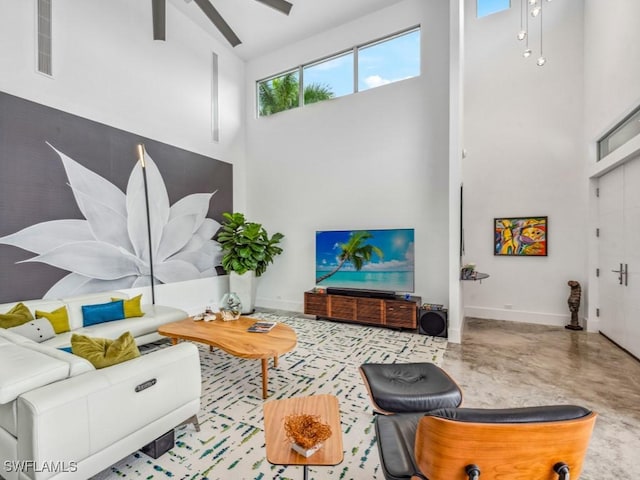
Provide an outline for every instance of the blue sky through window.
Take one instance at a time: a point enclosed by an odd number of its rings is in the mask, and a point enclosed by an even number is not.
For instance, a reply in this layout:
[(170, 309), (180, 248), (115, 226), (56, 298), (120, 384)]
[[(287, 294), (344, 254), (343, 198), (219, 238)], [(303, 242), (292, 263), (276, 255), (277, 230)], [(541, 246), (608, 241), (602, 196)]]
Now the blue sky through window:
[(335, 98), (353, 93), (353, 73), (354, 69), (353, 60), (353, 52), (348, 53), (304, 68), (303, 79), (305, 87), (313, 84), (325, 86), (329, 87), (334, 94)]
[[(359, 67), (358, 90), (361, 91), (420, 75), (420, 31), (416, 30), (406, 34), (368, 46), (361, 48), (358, 53)], [(329, 86), (336, 97), (353, 93), (353, 53), (349, 52), (343, 55), (304, 68), (304, 86), (315, 83)]]
[[(416, 28), (358, 48), (358, 78), (354, 79), (356, 68), (354, 68), (355, 48), (320, 61), (302, 66), (303, 71), (302, 84), (304, 89), (312, 85), (318, 86), (331, 92), (333, 97), (340, 97), (354, 93), (354, 84), (357, 80), (357, 90), (362, 91), (402, 80), (419, 76), (421, 72), (421, 53), (420, 26)], [(261, 103), (262, 99), (261, 95), (262, 89), (271, 87), (274, 79), (257, 81), (259, 94), (258, 103), (259, 116), (268, 115), (284, 110), (279, 107), (264, 109)], [(298, 75), (297, 70), (292, 70), (293, 76), (297, 79)], [(284, 109), (297, 107), (297, 103)], [(312, 102), (320, 101), (316, 97)]]
[(420, 31), (416, 30), (406, 34), (369, 46), (361, 48), (358, 55), (358, 90), (361, 91), (420, 75)]
[(478, 18), (482, 17), (505, 10), (510, 8), (510, 0), (477, 0), (477, 16)]

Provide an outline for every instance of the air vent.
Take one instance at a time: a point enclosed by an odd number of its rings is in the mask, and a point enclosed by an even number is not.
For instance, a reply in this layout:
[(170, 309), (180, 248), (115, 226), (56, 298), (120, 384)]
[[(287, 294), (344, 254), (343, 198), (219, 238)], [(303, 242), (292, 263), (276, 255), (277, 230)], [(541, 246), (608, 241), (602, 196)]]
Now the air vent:
[(219, 129), (219, 78), (218, 55), (213, 52), (212, 59), (213, 57), (212, 66), (212, 94), (211, 98), (212, 104), (212, 128), (213, 140), (218, 143), (220, 134)]
[(37, 65), (38, 71), (51, 76), (52, 72), (52, 0), (37, 0), (37, 49)]

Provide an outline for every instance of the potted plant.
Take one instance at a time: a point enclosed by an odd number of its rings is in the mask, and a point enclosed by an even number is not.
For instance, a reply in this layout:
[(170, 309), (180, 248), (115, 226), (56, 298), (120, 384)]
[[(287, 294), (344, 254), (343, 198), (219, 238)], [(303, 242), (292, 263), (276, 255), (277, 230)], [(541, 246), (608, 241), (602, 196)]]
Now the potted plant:
[(230, 291), (235, 292), (240, 298), (242, 306), (242, 313), (250, 313), (254, 310), (256, 286), (256, 278), (261, 276), (265, 272), (267, 267), (282, 250), (278, 245), (284, 236), (280, 233), (274, 233), (271, 238), (262, 224), (247, 221), (242, 213), (223, 213), (224, 220), (217, 236), (217, 240), (221, 246), (223, 254), (222, 261), (222, 266), (230, 276)]

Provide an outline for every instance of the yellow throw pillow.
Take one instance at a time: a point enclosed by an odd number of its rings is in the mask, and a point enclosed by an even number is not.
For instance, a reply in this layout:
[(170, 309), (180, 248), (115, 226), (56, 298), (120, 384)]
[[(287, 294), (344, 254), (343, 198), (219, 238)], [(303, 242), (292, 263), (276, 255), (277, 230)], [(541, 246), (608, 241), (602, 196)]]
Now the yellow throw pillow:
[(71, 343), (72, 353), (88, 360), (97, 369), (108, 367), (140, 356), (140, 353), (133, 337), (130, 332), (124, 332), (118, 339), (114, 340), (102, 338), (94, 338), (76, 334), (72, 334)]
[(141, 309), (141, 302), (142, 294), (137, 296), (130, 299), (123, 299), (112, 297), (111, 300), (114, 301), (123, 300), (123, 306), (124, 310), (125, 318), (140, 317), (144, 315), (144, 313)]
[(70, 331), (67, 309), (63, 306), (51, 312), (47, 312), (36, 310), (35, 312), (36, 318), (45, 318), (49, 320), (53, 327), (56, 334), (58, 334)]
[(28, 307), (22, 303), (18, 303), (13, 307), (5, 314), (0, 314), (0, 328), (9, 328), (21, 325), (30, 321), (34, 319)]

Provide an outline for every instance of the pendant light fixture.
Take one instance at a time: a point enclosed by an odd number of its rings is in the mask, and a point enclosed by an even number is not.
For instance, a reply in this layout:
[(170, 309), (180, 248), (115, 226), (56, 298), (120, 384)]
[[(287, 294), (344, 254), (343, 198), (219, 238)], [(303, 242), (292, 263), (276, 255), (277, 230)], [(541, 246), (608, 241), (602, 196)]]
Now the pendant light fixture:
[(532, 50), (529, 44), (530, 21), (529, 17), (532, 17), (532, 22), (539, 21), (539, 55), (536, 61), (537, 66), (544, 66), (547, 60), (543, 53), (543, 3), (552, 1), (550, 0), (520, 0), (520, 29), (517, 35), (517, 40), (526, 42), (522, 55), (525, 59), (532, 55)]

